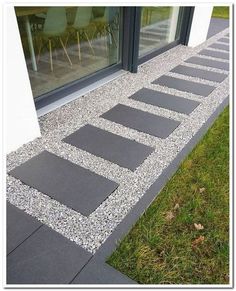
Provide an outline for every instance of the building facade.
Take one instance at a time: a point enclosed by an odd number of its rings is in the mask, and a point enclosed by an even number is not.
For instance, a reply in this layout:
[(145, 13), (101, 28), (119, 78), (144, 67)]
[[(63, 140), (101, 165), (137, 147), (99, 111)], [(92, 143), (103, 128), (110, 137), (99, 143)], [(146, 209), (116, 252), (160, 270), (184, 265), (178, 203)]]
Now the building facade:
[(179, 44), (195, 47), (206, 40), (213, 7), (209, 6), (182, 7), (178, 6), (140, 7), (95, 7), (55, 6), (51, 7), (35, 6), (29, 7), (6, 5), (4, 16), (4, 44), (5, 56), (4, 60), (5, 74), (4, 79), (6, 151), (8, 153), (18, 148), (24, 144), (40, 136), (40, 127), (38, 121), (38, 117), (76, 98), (117, 77), (125, 71), (137, 73), (139, 65)]

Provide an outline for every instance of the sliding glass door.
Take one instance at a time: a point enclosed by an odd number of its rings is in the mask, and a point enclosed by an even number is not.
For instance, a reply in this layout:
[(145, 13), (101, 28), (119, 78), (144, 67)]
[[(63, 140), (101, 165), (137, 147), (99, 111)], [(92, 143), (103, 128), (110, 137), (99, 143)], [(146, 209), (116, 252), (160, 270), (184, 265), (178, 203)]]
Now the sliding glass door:
[(65, 96), (109, 74), (121, 68), (134, 72), (137, 71), (138, 62), (149, 58), (168, 45), (176, 43), (180, 38), (180, 32), (182, 28), (183, 7), (129, 7), (100, 7), (68, 6), (52, 7), (34, 6), (32, 7), (15, 7), (16, 15), (31, 86), (37, 106), (44, 104)]
[(120, 62), (120, 38), (121, 9), (117, 7), (37, 7), (15, 7), (16, 15), (26, 62), (34, 98), (38, 97), (91, 74)]
[(165, 7), (159, 6), (161, 7), (142, 7), (141, 18), (140, 40), (139, 45), (139, 56), (141, 57), (150, 53), (151, 52), (163, 47), (176, 40), (180, 38), (180, 31), (182, 18), (182, 14), (183, 8), (179, 7)]

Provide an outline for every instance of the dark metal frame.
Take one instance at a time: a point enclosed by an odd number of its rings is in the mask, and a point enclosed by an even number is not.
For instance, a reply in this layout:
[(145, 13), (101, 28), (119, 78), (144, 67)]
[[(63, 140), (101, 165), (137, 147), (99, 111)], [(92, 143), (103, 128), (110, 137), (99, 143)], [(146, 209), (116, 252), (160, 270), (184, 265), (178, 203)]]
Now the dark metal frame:
[(139, 58), (139, 44), (141, 20), (141, 7), (124, 7), (121, 10), (122, 17), (121, 30), (122, 31), (120, 40), (121, 48), (121, 62), (106, 68), (100, 70), (90, 75), (65, 85), (52, 91), (35, 98), (36, 109), (41, 108), (53, 102), (77, 91), (105, 77), (122, 69), (135, 73), (136, 73), (139, 65), (179, 44), (187, 44), (191, 27), (192, 20), (194, 9), (194, 7), (184, 7), (183, 12), (183, 19), (181, 25), (181, 30), (179, 39), (171, 43), (164, 47), (151, 52), (151, 53)]
[(186, 45), (188, 42), (190, 30), (191, 29), (192, 19), (194, 11), (194, 7), (184, 7), (182, 13), (183, 14), (179, 16), (182, 18), (182, 21), (177, 24), (181, 25), (180, 30), (180, 35), (178, 39), (161, 48), (158, 49), (150, 52), (150, 53), (140, 57), (138, 60), (138, 65), (139, 65), (149, 60), (166, 51), (174, 47), (179, 44), (181, 44)]

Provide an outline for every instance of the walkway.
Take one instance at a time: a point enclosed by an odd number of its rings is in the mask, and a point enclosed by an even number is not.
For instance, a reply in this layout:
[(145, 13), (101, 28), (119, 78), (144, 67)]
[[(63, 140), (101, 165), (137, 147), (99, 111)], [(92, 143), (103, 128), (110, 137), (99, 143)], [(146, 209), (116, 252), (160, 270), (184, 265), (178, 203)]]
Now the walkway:
[(8, 241), (7, 280), (8, 284), (32, 284), (135, 283), (106, 264), (104, 259), (111, 253), (119, 239), (124, 235), (153, 199), (181, 160), (201, 136), (228, 102), (229, 88), (229, 35), (227, 29), (209, 39), (203, 44), (193, 49), (179, 45), (146, 63), (140, 66), (138, 74), (125, 73), (117, 79), (86, 95), (40, 118), (42, 136), (7, 156)]

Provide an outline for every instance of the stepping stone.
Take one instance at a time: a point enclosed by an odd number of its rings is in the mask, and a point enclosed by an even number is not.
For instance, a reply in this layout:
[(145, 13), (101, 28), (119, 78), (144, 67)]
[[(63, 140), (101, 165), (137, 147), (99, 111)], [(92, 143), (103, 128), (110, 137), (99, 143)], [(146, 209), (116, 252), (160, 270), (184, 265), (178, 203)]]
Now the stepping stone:
[(41, 223), (29, 215), (27, 214), (22, 210), (21, 210), (9, 203), (7, 203), (7, 254), (8, 254), (14, 250), (42, 225)]
[(198, 95), (207, 97), (215, 88), (215, 87), (203, 84), (185, 80), (164, 75), (152, 82), (153, 84), (157, 84), (163, 86), (170, 87), (168, 88), (173, 88), (177, 90), (187, 92)]
[(32, 187), (75, 210), (86, 216), (90, 214), (118, 187), (118, 184), (77, 165), (71, 162), (46, 151), (43, 152), (17, 167), (10, 172), (11, 175), (19, 179), (26, 184)]
[(129, 98), (149, 104), (182, 113), (187, 114), (189, 114), (201, 103), (196, 101), (190, 100), (186, 98), (179, 97), (172, 95), (153, 90), (147, 88), (143, 88), (131, 96)]
[(159, 33), (165, 35), (166, 35), (166, 34), (168, 30), (164, 28), (164, 29), (153, 28), (149, 28), (145, 30), (152, 32), (157, 33)]
[(143, 45), (152, 45), (156, 43), (157, 41), (156, 40), (152, 40), (141, 38), (140, 39), (140, 43)]
[(172, 69), (171, 72), (175, 72), (176, 73), (185, 75), (199, 78), (204, 79), (215, 82), (222, 82), (227, 76), (227, 75), (220, 73), (214, 72), (196, 68), (189, 67), (181, 65), (179, 65)]
[(108, 160), (121, 166), (129, 169), (133, 171), (154, 151), (154, 149), (145, 145), (141, 144), (137, 142), (106, 131), (90, 125), (86, 125), (62, 140), (65, 142), (82, 149), (93, 154)]
[(227, 71), (229, 71), (229, 63), (217, 61), (199, 57), (191, 57), (184, 62), (191, 63), (208, 67), (211, 67)]
[(229, 51), (229, 45), (218, 43), (214, 43), (209, 46), (210, 47), (215, 49), (226, 50), (224, 51)]
[(13, 252), (8, 256), (7, 263), (7, 284), (69, 284), (77, 274), (84, 266), (88, 261), (92, 255), (79, 246), (64, 237), (60, 234), (52, 230), (48, 226), (43, 226), (31, 236)]
[(201, 50), (198, 54), (212, 57), (217, 58), (224, 59), (228, 60), (229, 58), (229, 54), (227, 53), (216, 51), (205, 49)]
[(229, 43), (229, 38), (223, 37), (225, 38), (221, 38), (216, 41), (227, 43)]
[(159, 116), (140, 110), (127, 106), (119, 104), (114, 107), (100, 116), (104, 118), (122, 125), (160, 138), (166, 138), (179, 126), (180, 122), (167, 118)]
[(90, 261), (86, 266), (75, 278), (72, 282), (72, 284), (135, 284), (136, 282), (109, 265), (100, 261), (96, 262), (97, 261), (93, 262)]

